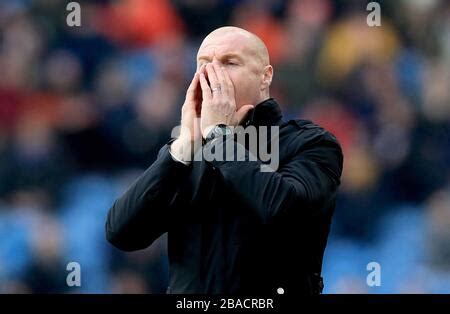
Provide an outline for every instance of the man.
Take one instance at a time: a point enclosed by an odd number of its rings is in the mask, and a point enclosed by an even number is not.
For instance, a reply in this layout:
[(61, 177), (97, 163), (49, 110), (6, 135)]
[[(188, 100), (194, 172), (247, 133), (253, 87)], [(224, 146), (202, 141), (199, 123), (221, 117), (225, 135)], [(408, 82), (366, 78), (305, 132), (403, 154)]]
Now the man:
[[(161, 148), (157, 159), (110, 209), (106, 224), (107, 239), (120, 250), (131, 251), (146, 248), (163, 233), (168, 232), (168, 249), (170, 268), (169, 293), (204, 293), (270, 295), (282, 290), (286, 293), (319, 294), (322, 290), (321, 266), (342, 169), (343, 158), (341, 149), (334, 136), (308, 120), (283, 121), (279, 105), (268, 95), (273, 73), (266, 46), (257, 36), (237, 27), (223, 27), (212, 32), (203, 41), (197, 55), (197, 70), (188, 89), (182, 111), (180, 136)], [(261, 171), (262, 160), (247, 158), (243, 161), (235, 158), (206, 160), (194, 158), (195, 146), (208, 146), (219, 139), (224, 143), (234, 143), (233, 126), (258, 127), (278, 127), (279, 166), (271, 172)], [(235, 144), (242, 148), (235, 151), (247, 157), (251, 155), (246, 146)]]

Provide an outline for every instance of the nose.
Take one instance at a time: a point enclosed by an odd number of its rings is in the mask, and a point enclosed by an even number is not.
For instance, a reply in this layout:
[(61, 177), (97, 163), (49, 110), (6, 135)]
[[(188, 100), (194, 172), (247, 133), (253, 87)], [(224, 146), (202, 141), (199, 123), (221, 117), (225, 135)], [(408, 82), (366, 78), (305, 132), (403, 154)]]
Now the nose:
[(212, 62), (213, 63), (219, 65), (219, 63), (220, 63), (218, 59), (214, 56)]

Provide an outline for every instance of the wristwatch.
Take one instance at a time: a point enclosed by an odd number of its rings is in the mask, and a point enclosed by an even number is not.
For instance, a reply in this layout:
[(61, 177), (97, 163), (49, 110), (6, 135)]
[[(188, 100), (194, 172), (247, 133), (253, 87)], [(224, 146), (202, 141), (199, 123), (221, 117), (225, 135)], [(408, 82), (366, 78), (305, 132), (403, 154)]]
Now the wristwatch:
[(207, 135), (204, 141), (204, 145), (205, 144), (211, 141), (216, 138), (223, 136), (231, 135), (233, 132), (231, 128), (228, 125), (224, 124), (217, 124), (219, 125), (215, 125), (212, 129)]

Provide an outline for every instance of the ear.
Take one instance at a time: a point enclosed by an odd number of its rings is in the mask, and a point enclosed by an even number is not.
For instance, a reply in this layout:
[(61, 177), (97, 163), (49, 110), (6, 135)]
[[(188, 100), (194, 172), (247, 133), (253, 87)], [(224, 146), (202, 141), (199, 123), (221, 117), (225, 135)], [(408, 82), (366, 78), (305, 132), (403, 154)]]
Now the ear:
[(261, 90), (264, 90), (269, 88), (271, 84), (273, 75), (273, 67), (270, 65), (266, 65), (263, 71)]

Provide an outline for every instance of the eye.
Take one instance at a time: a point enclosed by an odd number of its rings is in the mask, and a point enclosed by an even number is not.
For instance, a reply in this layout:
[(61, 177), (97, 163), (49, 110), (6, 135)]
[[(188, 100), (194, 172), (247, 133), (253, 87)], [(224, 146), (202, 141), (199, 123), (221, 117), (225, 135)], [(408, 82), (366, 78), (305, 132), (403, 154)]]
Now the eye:
[(229, 65), (233, 66), (238, 65), (236, 62), (232, 61), (227, 61), (226, 64)]

